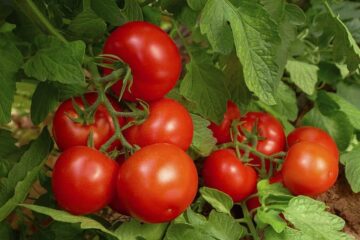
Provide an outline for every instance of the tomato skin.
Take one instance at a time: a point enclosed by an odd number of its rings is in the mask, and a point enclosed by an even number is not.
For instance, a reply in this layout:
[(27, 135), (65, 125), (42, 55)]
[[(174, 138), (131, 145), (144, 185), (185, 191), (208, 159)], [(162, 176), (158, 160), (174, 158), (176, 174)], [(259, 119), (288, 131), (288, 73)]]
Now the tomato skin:
[[(104, 105), (100, 105), (97, 109), (94, 115), (94, 124), (83, 124), (74, 122), (69, 116), (73, 118), (79, 118), (73, 106), (72, 99), (68, 99), (60, 105), (54, 115), (52, 132), (55, 140), (60, 150), (62, 151), (74, 146), (87, 146), (87, 142), (91, 131), (93, 132), (94, 147), (98, 149), (114, 134), (115, 130), (113, 122), (111, 117)], [(94, 92), (86, 93), (84, 96), (88, 103), (91, 104), (95, 102), (98, 95)], [(81, 97), (75, 97), (74, 99), (81, 109), (84, 109), (84, 104)], [(117, 111), (121, 111), (121, 110), (116, 101), (109, 97), (109, 99), (113, 106)], [(108, 150), (111, 150), (120, 145), (120, 141), (115, 141)], [(118, 117), (119, 124), (123, 125), (124, 120), (122, 117)]]
[(164, 98), (160, 100), (149, 103), (149, 107), (150, 113), (146, 121), (139, 125), (132, 126), (124, 131), (124, 135), (131, 144), (135, 144), (141, 147), (157, 143), (170, 143), (176, 145), (184, 150), (188, 149), (192, 141), (193, 135), (193, 124), (192, 119), (188, 111), (179, 103), (174, 100)]
[[(269, 156), (282, 151), (285, 149), (286, 141), (285, 133), (281, 124), (276, 118), (271, 115), (267, 113), (261, 112), (250, 112), (241, 118), (242, 125), (240, 126), (250, 132), (251, 132), (256, 122), (257, 122), (257, 126), (258, 136), (264, 138), (263, 140), (259, 140), (256, 149), (260, 152)], [(261, 162), (259, 158), (251, 154), (250, 153), (250, 157), (254, 159), (250, 163), (261, 166)], [(238, 138), (239, 141), (243, 141), (246, 139), (244, 135), (240, 135)], [(266, 169), (268, 170), (270, 166), (270, 162), (266, 160)]]
[(289, 148), (295, 144), (302, 141), (309, 141), (320, 145), (327, 149), (338, 159), (339, 157), (339, 151), (337, 147), (336, 143), (328, 133), (323, 130), (319, 128), (308, 126), (304, 126), (306, 127), (301, 127), (296, 129), (290, 133), (287, 137), (287, 140)]
[(125, 205), (133, 217), (135, 217), (145, 222), (153, 223), (157, 223), (169, 221), (175, 218), (183, 212), (192, 202), (197, 192), (198, 180), (197, 171), (193, 161), (183, 150), (172, 144), (162, 143), (147, 146), (136, 152), (121, 166), (119, 176), (117, 183), (118, 192), (122, 192)]
[(257, 175), (255, 171), (252, 167), (244, 165), (236, 156), (235, 152), (231, 149), (222, 149), (214, 152), (208, 157), (206, 158), (203, 166), (202, 175), (204, 179), (204, 184), (209, 187), (215, 188), (226, 193), (231, 196), (234, 202), (238, 202), (244, 199), (256, 190), (256, 185)]
[(288, 150), (288, 152), (282, 167), (282, 172), (284, 185), (295, 195), (300, 195), (315, 196), (327, 191), (336, 181), (338, 174), (338, 159), (330, 152), (325, 148), (318, 144), (312, 142), (302, 141), (295, 144)]
[[(115, 211), (121, 214), (126, 215), (130, 215), (129, 211), (128, 210), (125, 205), (122, 195), (123, 195), (122, 191), (122, 187), (119, 188), (115, 187), (115, 193), (109, 205), (110, 208)], [(122, 165), (126, 160), (124, 155), (121, 155), (116, 158), (116, 161), (119, 165), (119, 169), (120, 169)], [(120, 174), (117, 175), (117, 180), (116, 180), (118, 183), (118, 179), (120, 176)]]
[(60, 207), (73, 214), (79, 215), (92, 213), (98, 211), (109, 203), (113, 196), (116, 182), (116, 177), (119, 170), (117, 163), (106, 156), (97, 150), (82, 146), (77, 146), (68, 149), (62, 153), (56, 162), (53, 170), (52, 181), (52, 187), (56, 201), (57, 201)]
[[(159, 99), (165, 96), (175, 85), (180, 76), (181, 68), (181, 57), (178, 49), (174, 42), (165, 32), (155, 25), (146, 22), (137, 21), (127, 23), (119, 27), (112, 32), (106, 41), (103, 50), (103, 54), (112, 54), (119, 57), (130, 66), (133, 78), (133, 83), (131, 87), (131, 93), (127, 90), (123, 98), (132, 102), (138, 98), (148, 101)], [(114, 92), (118, 95), (121, 89), (122, 81), (118, 81), (113, 87)], [(104, 75), (111, 74), (112, 69), (104, 69)]]
[(217, 143), (220, 144), (224, 143), (231, 142), (231, 137), (230, 133), (231, 125), (232, 121), (236, 119), (240, 119), (240, 111), (236, 104), (231, 101), (227, 101), (227, 108), (222, 122), (218, 125), (212, 122), (211, 123), (209, 127), (212, 131), (213, 132), (213, 136), (217, 139)]

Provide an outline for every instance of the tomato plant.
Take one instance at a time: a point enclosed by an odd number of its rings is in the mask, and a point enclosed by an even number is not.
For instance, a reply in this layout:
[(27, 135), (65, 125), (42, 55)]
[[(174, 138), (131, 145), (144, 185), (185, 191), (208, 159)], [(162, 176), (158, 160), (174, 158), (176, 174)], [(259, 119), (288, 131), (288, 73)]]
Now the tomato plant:
[[(138, 98), (145, 100), (155, 100), (161, 98), (174, 87), (179, 77), (181, 69), (181, 60), (179, 52), (175, 44), (168, 35), (155, 25), (145, 22), (132, 22), (123, 25), (114, 30), (106, 40), (103, 51), (104, 54), (112, 54), (119, 57), (130, 66), (133, 78), (130, 90), (125, 93), (124, 98), (128, 100), (134, 100)], [(112, 87), (115, 93), (119, 94), (122, 86), (121, 80)], [(103, 74), (109, 74), (112, 70), (105, 68)]]
[(256, 190), (256, 182), (257, 176), (255, 171), (252, 167), (244, 165), (236, 156), (235, 152), (230, 149), (224, 149), (213, 152), (207, 159), (206, 157), (202, 171), (202, 175), (204, 179), (204, 184), (210, 187), (215, 188), (228, 194), (232, 197), (233, 201), (238, 202), (244, 199)]
[(93, 213), (99, 210), (109, 203), (113, 196), (115, 187), (117, 172), (118, 174), (118, 165), (106, 156), (98, 151), (84, 146), (77, 146), (68, 149), (59, 156), (54, 167), (52, 179), (52, 186), (55, 198), (59, 205), (64, 209), (74, 214), (86, 214)]
[(154, 223), (169, 221), (175, 218), (189, 206), (193, 200), (196, 194), (198, 185), (198, 180), (196, 168), (191, 158), (182, 150), (174, 145), (165, 143), (159, 143), (144, 147), (133, 155), (121, 166), (117, 183), (118, 191), (123, 194), (118, 197), (122, 197), (125, 204), (131, 215), (144, 221)]
[(164, 240), (191, 239), (195, 240), (212, 239), (313, 239), (319, 236), (325, 239), (360, 239), (360, 215), (353, 206), (359, 201), (360, 147), (360, 103), (360, 47), (360, 4), (354, 0), (329, 1), (301, 0), (232, 1), (220, 0), (129, 0), (83, 1), (41, 0), (0, 1), (0, 239), (143, 239)]
[[(81, 97), (75, 97), (74, 100), (70, 99), (66, 100), (60, 105), (55, 113), (52, 130), (55, 141), (62, 151), (74, 146), (87, 146), (88, 141), (91, 133), (94, 144), (94, 147), (98, 149), (113, 135), (115, 131), (112, 119), (108, 111), (104, 105), (99, 105), (94, 111), (92, 117), (83, 112), (78, 113), (75, 109), (74, 104), (76, 104), (80, 111), (84, 111), (84, 104), (90, 105), (94, 104), (98, 97), (96, 93), (87, 93), (84, 97), (86, 104)], [(115, 100), (110, 100), (115, 109), (120, 110), (120, 108)], [(120, 145), (119, 141), (112, 143), (111, 149), (112, 149)], [(122, 117), (118, 117), (119, 124), (122, 125), (124, 121)]]
[(165, 98), (160, 100), (154, 101), (149, 104), (149, 115), (145, 122), (131, 127), (124, 132), (125, 136), (131, 144), (135, 144), (141, 146), (141, 147), (157, 143), (171, 143), (176, 145), (184, 150), (188, 149), (191, 143), (193, 136), (193, 123), (190, 115), (186, 109), (180, 104), (174, 100)]
[(328, 190), (332, 186), (333, 186), (337, 178), (339, 169), (338, 168), (338, 160), (333, 154), (321, 145), (313, 142), (301, 141), (301, 142), (294, 144), (289, 150), (283, 164), (282, 169), (283, 181), (286, 187), (293, 193), (298, 195), (299, 194), (311, 196), (315, 196)]

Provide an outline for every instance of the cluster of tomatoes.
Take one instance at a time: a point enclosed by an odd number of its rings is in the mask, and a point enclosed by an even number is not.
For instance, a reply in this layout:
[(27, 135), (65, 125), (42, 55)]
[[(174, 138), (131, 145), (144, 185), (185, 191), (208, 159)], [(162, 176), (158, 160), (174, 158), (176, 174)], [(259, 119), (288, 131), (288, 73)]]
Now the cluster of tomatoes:
[[(245, 142), (252, 147), (252, 151), (246, 156), (248, 164), (242, 162), (246, 159), (241, 159), (245, 154), (244, 149), (240, 150), (238, 156), (233, 148), (228, 148), (215, 151), (205, 159), (202, 173), (205, 185), (218, 189), (230, 195), (235, 202), (242, 201), (252, 194), (256, 192), (256, 184), (259, 177), (256, 170), (260, 170), (264, 163), (266, 170), (275, 169), (274, 173), (270, 178), (270, 183), (280, 182), (294, 194), (299, 195), (316, 196), (328, 190), (336, 181), (338, 175), (339, 153), (337, 146), (333, 139), (324, 131), (318, 128), (312, 127), (301, 127), (294, 130), (286, 137), (281, 123), (275, 118), (268, 113), (258, 112), (250, 112), (241, 117), (239, 109), (232, 102), (228, 102), (227, 110), (220, 126), (213, 123), (209, 126), (218, 142), (218, 143), (235, 142)], [(239, 129), (237, 136), (230, 136), (232, 123), (236, 119), (239, 123), (237, 126)], [(259, 206), (258, 198), (250, 198), (247, 203), (249, 208), (253, 208)], [(287, 152), (282, 163), (276, 156), (281, 156), (283, 151)], [(251, 138), (255, 135), (257, 139), (254, 147)], [(261, 161), (262, 156), (270, 156), (265, 158)], [(250, 134), (253, 131), (254, 135)], [(257, 152), (261, 154), (254, 154)]]
[[(61, 152), (53, 169), (52, 182), (54, 195), (60, 207), (74, 214), (87, 214), (95, 212), (108, 205), (121, 213), (130, 215), (143, 221), (152, 223), (170, 221), (183, 212), (194, 200), (198, 187), (198, 175), (193, 161), (185, 152), (191, 144), (193, 135), (193, 123), (189, 112), (177, 101), (163, 97), (175, 86), (181, 71), (181, 57), (175, 44), (168, 35), (159, 28), (146, 22), (130, 22), (118, 28), (108, 37), (103, 50), (104, 55), (115, 55), (131, 67), (132, 83), (124, 92), (123, 99), (137, 104), (140, 111), (143, 107), (138, 99), (148, 101), (148, 116), (141, 123), (129, 126), (130, 121), (134, 121), (133, 117), (124, 117), (120, 114), (116, 115), (116, 123), (107, 106), (102, 103), (98, 106), (94, 104), (98, 99), (98, 93), (87, 93), (82, 97), (67, 100), (60, 105), (55, 114), (53, 122), (53, 136)], [(123, 152), (124, 148), (118, 139), (110, 144), (107, 149), (101, 149), (116, 132), (115, 123), (122, 127), (128, 126), (121, 131), (129, 145), (142, 147), (125, 160), (125, 156), (120, 154), (115, 161), (99, 150)], [(107, 94), (108, 101), (116, 113), (121, 113), (120, 103)], [(119, 95), (123, 87), (123, 81), (119, 80), (112, 87), (113, 94)], [(104, 76), (111, 74), (114, 69), (106, 68), (103, 71)], [(94, 148), (87, 147), (91, 141)]]
[[(185, 152), (190, 146), (193, 136), (193, 123), (189, 112), (178, 102), (164, 97), (176, 84), (181, 72), (181, 59), (177, 47), (168, 35), (159, 28), (146, 22), (130, 22), (116, 29), (108, 38), (103, 49), (104, 55), (116, 56), (131, 68), (132, 82), (128, 87), (120, 79), (111, 88), (115, 96), (123, 95), (124, 100), (136, 103), (139, 110), (143, 110), (142, 100), (148, 102), (148, 116), (142, 121), (134, 124), (134, 116), (123, 114), (120, 102), (108, 95), (101, 95), (107, 99), (98, 102), (100, 93), (90, 92), (62, 103), (56, 111), (53, 122), (53, 136), (61, 152), (53, 169), (52, 184), (54, 195), (60, 207), (74, 214), (86, 214), (93, 213), (108, 205), (118, 212), (130, 215), (143, 221), (153, 223), (169, 221), (181, 214), (194, 200), (198, 187), (198, 173), (193, 161)], [(219, 144), (234, 143), (234, 147), (217, 150), (204, 160), (202, 175), (205, 185), (218, 189), (228, 194), (238, 203), (256, 191), (257, 173), (255, 169), (265, 164), (268, 171), (273, 168), (272, 157), (264, 160), (263, 156), (273, 156), (289, 148), (280, 172), (275, 178), (280, 181), (295, 194), (315, 195), (325, 191), (335, 182), (338, 171), (338, 151), (336, 145), (330, 136), (322, 130), (310, 127), (298, 128), (286, 138), (281, 124), (272, 116), (266, 113), (251, 112), (242, 117), (236, 105), (229, 101), (223, 122), (219, 126), (213, 123), (209, 126)], [(109, 157), (109, 152), (128, 152), (121, 137), (109, 141), (118, 134), (119, 126), (123, 129), (119, 132), (130, 145), (142, 148), (129, 156), (120, 155), (114, 160)], [(252, 150), (245, 148), (238, 149), (235, 143), (242, 143), (250, 146)], [(103, 68), (104, 77), (111, 74), (113, 69)], [(238, 131), (233, 132), (234, 121), (238, 122)], [(249, 163), (244, 163), (241, 156), (245, 156)]]

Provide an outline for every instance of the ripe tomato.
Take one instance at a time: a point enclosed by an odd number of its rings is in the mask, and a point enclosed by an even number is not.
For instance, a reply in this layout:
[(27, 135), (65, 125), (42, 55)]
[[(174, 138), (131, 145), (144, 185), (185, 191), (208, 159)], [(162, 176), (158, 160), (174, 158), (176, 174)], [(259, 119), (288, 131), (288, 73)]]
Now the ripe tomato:
[[(70, 118), (77, 118), (79, 117), (75, 110), (71, 99), (68, 99), (59, 106), (55, 114), (53, 121), (53, 126), (52, 130), (54, 138), (60, 150), (65, 150), (74, 146), (86, 146), (91, 131), (93, 133), (94, 147), (98, 149), (113, 135), (115, 131), (112, 119), (105, 106), (101, 105), (98, 107), (94, 115), (94, 122), (90, 124), (83, 124), (75, 122)], [(86, 93), (84, 97), (91, 106), (97, 99), (97, 93), (93, 92), (94, 93)], [(73, 99), (81, 109), (84, 109), (84, 104), (81, 97), (77, 97)], [(116, 110), (120, 111), (120, 108), (116, 102), (110, 98), (109, 99)], [(117, 141), (112, 144), (109, 150), (113, 149), (121, 143)], [(119, 125), (123, 125), (124, 119), (118, 116)]]
[[(116, 55), (129, 65), (132, 71), (133, 81), (131, 88), (131, 93), (126, 91), (124, 97), (127, 100), (133, 101), (138, 98), (148, 101), (159, 99), (165, 96), (175, 85), (180, 76), (181, 68), (181, 58), (177, 47), (171, 38), (165, 32), (155, 25), (145, 22), (137, 21), (139, 22), (129, 22), (119, 27), (112, 32), (106, 41), (104, 46), (103, 53)], [(122, 86), (122, 81), (118, 81), (112, 88), (116, 94), (119, 94)], [(111, 74), (112, 69), (104, 69), (104, 75)]]
[(123, 193), (122, 197), (127, 208), (132, 216), (149, 223), (156, 223), (169, 221), (175, 218), (185, 210), (192, 202), (197, 192), (198, 180), (197, 171), (192, 159), (181, 149), (172, 144), (162, 143), (147, 146), (138, 151), (134, 154), (121, 166), (117, 183), (118, 192)]
[[(241, 127), (251, 132), (256, 122), (258, 135), (262, 139), (258, 141), (258, 143), (256, 147), (257, 151), (267, 155), (272, 155), (279, 152), (284, 151), (285, 147), (286, 140), (284, 131), (282, 126), (280, 122), (270, 114), (262, 112), (248, 112), (245, 116), (241, 118), (242, 123)], [(261, 161), (258, 157), (251, 155), (253, 159), (252, 164), (261, 165)], [(238, 138), (239, 141), (243, 141), (246, 139), (244, 135), (240, 135)], [(266, 164), (266, 168), (269, 169), (270, 164), (267, 160)]]
[(244, 199), (256, 190), (256, 185), (257, 175), (255, 171), (252, 167), (244, 165), (236, 156), (235, 152), (230, 149), (222, 149), (214, 152), (208, 157), (205, 160), (202, 172), (202, 175), (204, 179), (204, 184), (209, 187), (215, 188), (226, 193), (231, 196), (234, 202), (238, 202)]
[(287, 140), (289, 148), (295, 144), (301, 141), (308, 141), (319, 144), (325, 148), (330, 152), (338, 159), (339, 157), (339, 152), (336, 143), (328, 133), (321, 129), (309, 126), (305, 126), (307, 127), (302, 127), (298, 128), (293, 131), (288, 135)]
[(151, 103), (149, 105), (150, 114), (143, 124), (133, 126), (124, 131), (124, 135), (130, 143), (138, 145), (142, 147), (156, 143), (170, 143), (176, 145), (184, 150), (188, 149), (192, 141), (193, 133), (193, 124), (191, 116), (183, 106), (174, 100), (165, 98)]
[(231, 124), (233, 120), (241, 118), (240, 117), (240, 111), (237, 106), (236, 104), (231, 101), (227, 101), (227, 109), (224, 115), (223, 121), (218, 125), (212, 122), (211, 123), (209, 127), (212, 131), (213, 132), (213, 136), (217, 139), (217, 143), (219, 144), (224, 143), (231, 142), (231, 137), (230, 133), (231, 129)]
[(68, 149), (62, 153), (56, 162), (53, 170), (52, 181), (52, 187), (54, 194), (59, 206), (71, 213), (76, 215), (93, 213), (101, 209), (109, 203), (113, 196), (116, 183), (116, 177), (119, 169), (117, 163), (98, 151), (84, 146), (77, 146)]
[(294, 194), (299, 195), (315, 196), (328, 190), (335, 182), (338, 175), (338, 159), (328, 150), (320, 145), (313, 142), (301, 141), (290, 148), (284, 161), (282, 168), (283, 181), (285, 186)]

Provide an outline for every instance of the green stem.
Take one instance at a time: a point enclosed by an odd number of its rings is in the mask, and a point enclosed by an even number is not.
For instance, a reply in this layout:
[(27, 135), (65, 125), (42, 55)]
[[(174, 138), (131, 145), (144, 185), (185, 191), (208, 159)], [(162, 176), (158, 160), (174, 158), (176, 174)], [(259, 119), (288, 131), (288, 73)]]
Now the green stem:
[(326, 0), (323, 2), (325, 6), (329, 12), (332, 17), (336, 18), (336, 16), (330, 6), (328, 2)]
[(27, 17), (31, 20), (40, 28), (51, 34), (63, 42), (66, 43), (67, 41), (58, 31), (49, 21), (42, 13), (36, 5), (32, 0), (14, 0), (15, 4), (22, 10)]
[(257, 232), (253, 222), (250, 214), (245, 202), (242, 202), (240, 205), (242, 209), (244, 217), (245, 223), (247, 224), (251, 234), (254, 240), (260, 240), (260, 238)]

